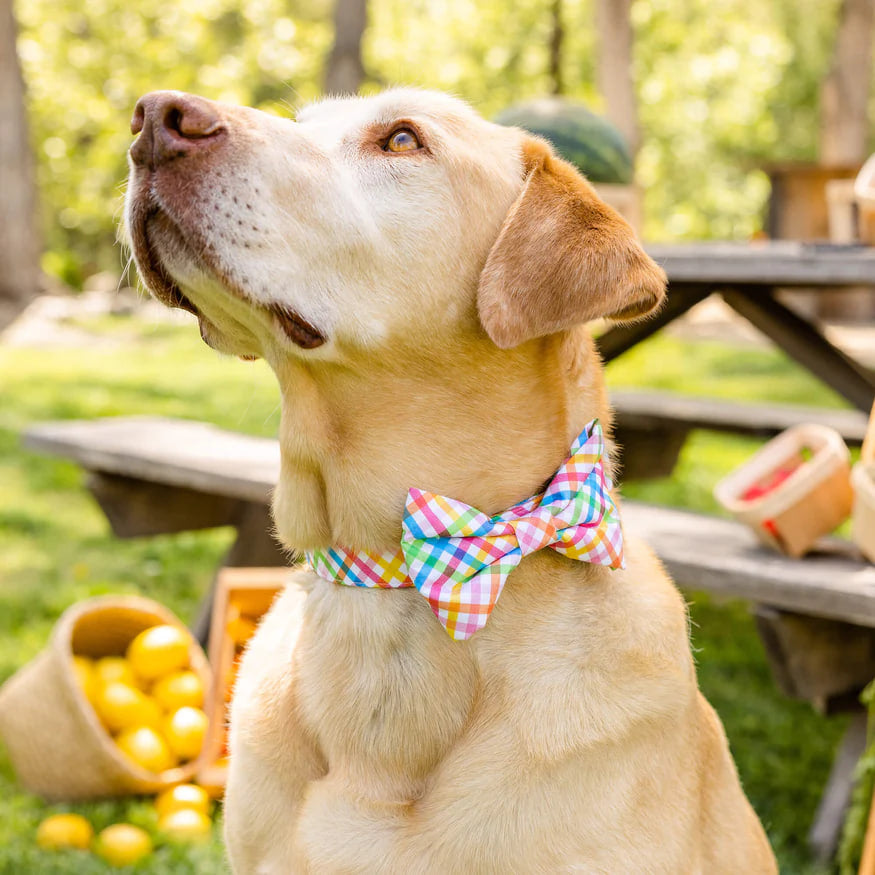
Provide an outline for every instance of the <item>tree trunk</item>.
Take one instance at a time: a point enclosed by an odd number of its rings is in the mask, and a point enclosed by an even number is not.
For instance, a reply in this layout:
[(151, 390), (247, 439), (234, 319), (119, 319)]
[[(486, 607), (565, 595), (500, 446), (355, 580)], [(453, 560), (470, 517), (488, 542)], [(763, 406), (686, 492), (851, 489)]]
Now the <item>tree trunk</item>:
[(366, 76), (361, 55), (361, 41), (367, 22), (367, 0), (336, 0), (334, 14), (335, 40), (327, 62), (324, 81), (324, 92), (331, 94), (355, 94)]
[(842, 0), (837, 34), (830, 69), (821, 86), (820, 125), (820, 161), (826, 165), (853, 165), (862, 162), (867, 154), (868, 115), (867, 109), (872, 71), (873, 18), (875, 14), (875, 0)]
[(562, 12), (562, 0), (552, 0), (551, 12), (552, 22), (551, 34), (549, 46), (549, 75), (551, 83), (551, 94), (560, 95), (564, 93), (564, 83), (562, 75), (562, 62), (564, 35)]
[(24, 101), (24, 86), (16, 51), (16, 29), (11, 0), (0, 0), (0, 194), (0, 304), (0, 329), (6, 326), (39, 291), (39, 246), (36, 225), (36, 196)]
[(633, 75), (633, 33), (630, 15), (631, 0), (596, 0), (596, 23), (599, 36), (598, 66), (597, 75), (599, 88), (605, 101), (607, 117), (622, 133), (634, 158), (640, 143), (637, 107)]

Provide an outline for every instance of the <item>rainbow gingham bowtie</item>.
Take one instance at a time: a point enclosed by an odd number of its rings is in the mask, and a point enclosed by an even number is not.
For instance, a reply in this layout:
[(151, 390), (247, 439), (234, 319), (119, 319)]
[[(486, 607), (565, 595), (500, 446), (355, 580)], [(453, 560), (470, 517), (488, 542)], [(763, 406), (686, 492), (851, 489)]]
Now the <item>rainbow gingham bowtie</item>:
[(312, 567), (323, 578), (343, 585), (386, 588), (417, 587), (452, 638), (464, 641), (485, 625), (511, 571), (530, 553), (548, 547), (572, 559), (615, 568), (623, 567), (623, 539), (617, 507), (610, 493), (612, 487), (603, 467), (604, 437), (598, 419), (589, 423), (572, 445), (570, 454), (543, 492), (492, 518), (461, 501), (415, 489), (408, 492), (400, 549), (381, 553), (333, 548), (306, 554)]

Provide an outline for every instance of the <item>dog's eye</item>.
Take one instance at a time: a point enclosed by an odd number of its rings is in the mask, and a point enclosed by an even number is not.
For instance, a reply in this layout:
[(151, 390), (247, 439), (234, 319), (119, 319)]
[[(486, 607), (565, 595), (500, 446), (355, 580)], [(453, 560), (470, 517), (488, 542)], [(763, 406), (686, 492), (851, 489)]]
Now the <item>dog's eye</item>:
[(421, 148), (421, 144), (415, 133), (408, 128), (399, 128), (390, 135), (384, 147), (384, 151), (397, 153), (413, 151)]

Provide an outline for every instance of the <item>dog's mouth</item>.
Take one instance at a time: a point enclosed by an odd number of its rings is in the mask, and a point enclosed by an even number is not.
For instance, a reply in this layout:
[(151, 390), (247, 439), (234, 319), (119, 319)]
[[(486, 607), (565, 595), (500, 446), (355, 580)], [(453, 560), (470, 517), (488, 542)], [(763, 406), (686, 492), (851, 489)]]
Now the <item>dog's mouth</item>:
[(166, 259), (162, 257), (162, 249), (171, 247), (200, 270), (218, 280), (226, 290), (252, 307), (257, 307), (267, 311), (289, 340), (302, 349), (314, 349), (326, 343), (327, 338), (321, 331), (288, 306), (278, 303), (266, 305), (253, 300), (239, 283), (232, 279), (222, 267), (215, 255), (213, 246), (203, 239), (192, 239), (192, 235), (184, 233), (179, 226), (152, 196), (136, 199), (129, 220), (129, 232), (135, 260), (141, 276), (150, 293), (165, 306), (185, 310), (196, 316), (201, 324), (201, 336), (209, 346), (210, 323), (204, 314), (184, 293), (168, 268)]
[(287, 337), (300, 347), (304, 349), (314, 349), (326, 343), (326, 337), (313, 326), (294, 311), (281, 305), (272, 305), (269, 309)]
[[(130, 238), (136, 264), (141, 277), (152, 296), (167, 307), (184, 309), (202, 320), (203, 316), (195, 305), (186, 297), (165, 267), (158, 253), (154, 238), (157, 222), (165, 226), (164, 231), (174, 231), (172, 224), (159, 207), (153, 205), (146, 209), (134, 209), (129, 225)], [(184, 245), (184, 241), (176, 231), (180, 245)]]

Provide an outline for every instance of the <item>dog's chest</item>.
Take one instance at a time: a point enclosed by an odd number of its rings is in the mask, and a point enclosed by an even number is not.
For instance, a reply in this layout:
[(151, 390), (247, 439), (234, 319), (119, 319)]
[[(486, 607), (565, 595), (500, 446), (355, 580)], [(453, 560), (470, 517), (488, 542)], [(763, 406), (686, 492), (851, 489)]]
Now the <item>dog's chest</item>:
[(313, 732), (332, 772), (371, 794), (385, 794), (396, 800), (416, 798), (430, 772), (457, 740), (473, 707), (479, 681), (470, 649), (448, 638), (417, 591), (356, 590), (322, 582), (311, 594), (307, 604), (306, 637), (299, 642), (297, 667), (303, 717)]

